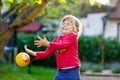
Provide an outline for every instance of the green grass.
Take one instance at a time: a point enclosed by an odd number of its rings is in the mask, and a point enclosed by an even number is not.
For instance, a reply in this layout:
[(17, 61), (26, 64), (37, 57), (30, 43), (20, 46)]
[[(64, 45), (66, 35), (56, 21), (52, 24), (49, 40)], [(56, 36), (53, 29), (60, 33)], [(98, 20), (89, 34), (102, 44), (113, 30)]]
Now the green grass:
[(16, 66), (4, 64), (5, 65), (1, 64), (3, 65), (0, 64), (0, 80), (54, 80), (54, 77), (56, 73), (57, 69), (53, 68), (51, 68), (39, 66), (35, 67), (37, 66), (31, 66), (31, 74), (28, 73), (28, 67), (23, 68)]

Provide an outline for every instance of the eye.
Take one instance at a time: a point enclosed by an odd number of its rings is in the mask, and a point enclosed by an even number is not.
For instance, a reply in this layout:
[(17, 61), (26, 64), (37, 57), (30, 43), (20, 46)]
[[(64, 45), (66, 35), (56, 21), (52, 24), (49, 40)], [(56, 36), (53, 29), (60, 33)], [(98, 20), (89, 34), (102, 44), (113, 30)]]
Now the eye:
[(69, 23), (64, 23), (63, 25), (68, 26), (72, 25)]
[(23, 54), (22, 58), (23, 56), (23, 60), (26, 60), (29, 56), (27, 54)]
[(67, 26), (70, 26), (70, 23), (66, 23)]

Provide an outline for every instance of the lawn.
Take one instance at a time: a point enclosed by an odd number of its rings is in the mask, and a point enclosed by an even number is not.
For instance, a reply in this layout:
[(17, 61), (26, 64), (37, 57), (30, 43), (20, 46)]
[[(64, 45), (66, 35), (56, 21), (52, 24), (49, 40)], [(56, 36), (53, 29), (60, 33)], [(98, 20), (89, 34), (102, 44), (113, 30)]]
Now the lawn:
[(16, 66), (4, 64), (0, 64), (0, 80), (54, 80), (54, 75), (55, 77), (56, 71), (58, 69), (54, 68), (51, 68), (39, 66), (31, 66), (31, 72), (29, 75), (28, 71), (29, 67), (25, 67), (23, 68)]

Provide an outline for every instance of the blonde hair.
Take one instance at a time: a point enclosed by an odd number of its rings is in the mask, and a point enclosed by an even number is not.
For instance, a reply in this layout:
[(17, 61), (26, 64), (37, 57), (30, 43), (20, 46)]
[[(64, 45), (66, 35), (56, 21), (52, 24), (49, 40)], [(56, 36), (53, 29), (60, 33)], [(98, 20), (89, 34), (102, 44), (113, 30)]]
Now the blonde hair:
[(82, 25), (78, 18), (74, 17), (76, 16), (71, 15), (67, 15), (63, 17), (60, 23), (60, 27), (61, 26), (63, 22), (67, 19), (70, 19), (72, 22), (74, 29), (75, 33), (79, 36), (78, 37), (82, 34)]

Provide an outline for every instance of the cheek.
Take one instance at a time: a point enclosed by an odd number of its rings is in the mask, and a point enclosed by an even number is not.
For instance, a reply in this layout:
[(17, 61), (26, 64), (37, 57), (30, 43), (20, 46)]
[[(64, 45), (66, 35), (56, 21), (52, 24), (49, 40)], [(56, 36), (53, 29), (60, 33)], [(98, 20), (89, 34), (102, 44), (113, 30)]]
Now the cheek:
[(69, 26), (69, 30), (74, 30), (73, 26)]

